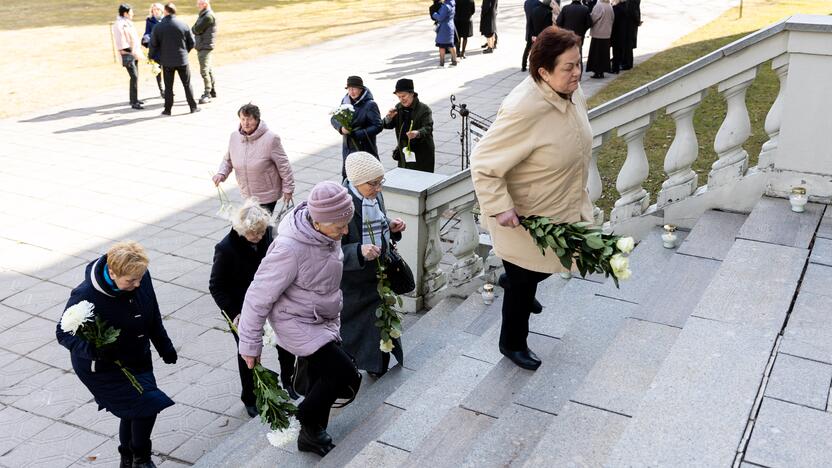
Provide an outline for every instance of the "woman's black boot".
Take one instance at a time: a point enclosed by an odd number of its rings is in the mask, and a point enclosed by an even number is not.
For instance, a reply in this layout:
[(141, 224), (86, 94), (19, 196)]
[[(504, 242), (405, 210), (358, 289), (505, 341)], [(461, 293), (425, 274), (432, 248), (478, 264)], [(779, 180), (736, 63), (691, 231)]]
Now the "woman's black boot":
[(298, 439), (298, 450), (304, 452), (313, 452), (323, 457), (335, 447), (330, 436), (325, 429), (319, 426), (305, 425), (302, 424)]
[(133, 464), (133, 455), (131, 450), (118, 446), (118, 450), (120, 454), (120, 463), (119, 468), (132, 468)]

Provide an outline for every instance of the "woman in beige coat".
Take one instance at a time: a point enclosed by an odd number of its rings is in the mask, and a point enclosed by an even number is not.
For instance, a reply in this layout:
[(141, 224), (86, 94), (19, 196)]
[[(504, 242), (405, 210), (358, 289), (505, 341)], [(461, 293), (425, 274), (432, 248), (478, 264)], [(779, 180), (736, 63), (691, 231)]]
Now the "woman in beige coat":
[(539, 36), (531, 51), (529, 69), (531, 76), (518, 85), (504, 100), (495, 121), (475, 149), (471, 159), (471, 172), (478, 201), (493, 242), (496, 255), (503, 260), (508, 281), (502, 308), (502, 322), (499, 347), (501, 352), (521, 367), (534, 370), (542, 363), (527, 346), (528, 322), (535, 298), (537, 284), (555, 272), (563, 270), (554, 254), (542, 255), (526, 230), (519, 226), (519, 217), (534, 215), (547, 216), (557, 222), (592, 221), (592, 206), (586, 186), (591, 150), (592, 134), (588, 119), (585, 99), (579, 85), (581, 70), (578, 36), (567, 30), (549, 27)]

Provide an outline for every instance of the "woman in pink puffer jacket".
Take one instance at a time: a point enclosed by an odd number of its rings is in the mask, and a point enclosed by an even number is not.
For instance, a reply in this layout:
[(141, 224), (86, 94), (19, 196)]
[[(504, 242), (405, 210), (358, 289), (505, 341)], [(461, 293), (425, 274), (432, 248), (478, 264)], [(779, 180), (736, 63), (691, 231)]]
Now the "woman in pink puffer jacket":
[(240, 128), (231, 134), (228, 149), (213, 180), (215, 185), (225, 181), (233, 169), (243, 198), (256, 197), (262, 206), (273, 213), (277, 202), (281, 197), (285, 203), (291, 201), (295, 186), (291, 165), (281, 143), (279, 136), (269, 130), (266, 124), (260, 118), (260, 110), (256, 105), (246, 104), (239, 109)]
[(342, 295), (340, 288), (343, 265), (343, 254), (339, 240), (347, 233), (354, 210), (352, 198), (345, 187), (327, 180), (314, 186), (307, 201), (301, 204), (285, 217), (278, 227), (278, 235), (263, 259), (245, 296), (239, 327), (239, 353), (251, 369), (259, 359), (262, 348), (262, 331), (266, 318), (270, 321), (279, 345), (298, 357), (307, 359), (309, 376), (317, 376), (299, 407), (297, 417), (301, 424), (298, 449), (325, 455), (335, 446), (326, 430), (331, 406), (347, 387), (357, 388), (361, 378), (351, 358), (341, 349), (340, 318)]

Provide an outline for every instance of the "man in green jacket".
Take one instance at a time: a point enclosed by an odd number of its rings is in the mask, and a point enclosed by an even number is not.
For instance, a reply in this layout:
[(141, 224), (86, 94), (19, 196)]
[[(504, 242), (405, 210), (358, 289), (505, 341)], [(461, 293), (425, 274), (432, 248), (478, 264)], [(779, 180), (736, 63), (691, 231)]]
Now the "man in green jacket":
[(214, 48), (214, 44), (216, 32), (216, 20), (208, 0), (197, 0), (197, 6), (199, 10), (199, 15), (192, 29), (195, 39), (195, 48), (197, 52), (200, 68), (200, 72), (204, 82), (204, 92), (199, 101), (200, 105), (210, 102), (212, 98), (216, 97), (215, 86), (211, 63), (211, 54)]
[(394, 94), (399, 98), (399, 104), (389, 110), (383, 121), (383, 128), (396, 130), (397, 147), (393, 150), (393, 158), (398, 161), (398, 167), (434, 173), (435, 159), (435, 149), (432, 132), (433, 124), (431, 109), (419, 100), (412, 80), (403, 78), (397, 81)]

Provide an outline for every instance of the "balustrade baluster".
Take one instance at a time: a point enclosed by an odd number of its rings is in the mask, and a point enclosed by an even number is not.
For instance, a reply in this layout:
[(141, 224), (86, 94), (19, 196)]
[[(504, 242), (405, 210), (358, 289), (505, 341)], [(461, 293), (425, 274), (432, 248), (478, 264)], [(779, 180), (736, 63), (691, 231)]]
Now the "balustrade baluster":
[(693, 123), (694, 113), (705, 94), (704, 90), (679, 101), (667, 107), (666, 111), (674, 120), (676, 129), (674, 139), (665, 157), (664, 170), (669, 177), (663, 184), (657, 198), (657, 206), (661, 207), (688, 197), (696, 190), (698, 183), (698, 176), (691, 168), (698, 155), (698, 143)]
[(727, 185), (744, 175), (747, 169), (748, 161), (748, 154), (742, 146), (751, 134), (750, 120), (745, 102), (746, 92), (756, 76), (757, 66), (718, 84), (718, 91), (723, 95), (727, 102), (727, 110), (725, 118), (716, 135), (714, 146), (718, 159), (713, 165), (708, 177), (708, 184), (709, 188)]
[(789, 63), (788, 62), (788, 53), (775, 58), (772, 62), (772, 67), (777, 75), (779, 80), (779, 90), (776, 98), (766, 117), (764, 128), (770, 139), (764, 143), (761, 149), (758, 162), (758, 168), (764, 168), (773, 165), (776, 152), (778, 146), (779, 136), (782, 118), (782, 109), (788, 74)]
[(427, 240), (424, 260), (423, 295), (426, 300), (437, 294), (447, 283), (447, 275), (439, 266), (443, 256), (441, 245), (439, 227), (440, 213), (437, 209), (425, 214), (426, 220)]
[(610, 216), (610, 220), (613, 224), (633, 217), (640, 216), (647, 208), (649, 204), (649, 194), (641, 185), (648, 175), (649, 171), (648, 161), (644, 147), (644, 136), (653, 119), (653, 114), (648, 114), (618, 128), (618, 134), (624, 138), (627, 144), (627, 156), (617, 178), (616, 187), (621, 197), (616, 201)]
[(479, 234), (472, 210), (476, 200), (472, 200), (456, 208), (456, 212), (460, 222), (451, 252), (456, 260), (453, 265), (450, 274), (450, 285), (458, 286), (469, 281), (482, 273), (483, 261), (475, 252), (479, 244)]

